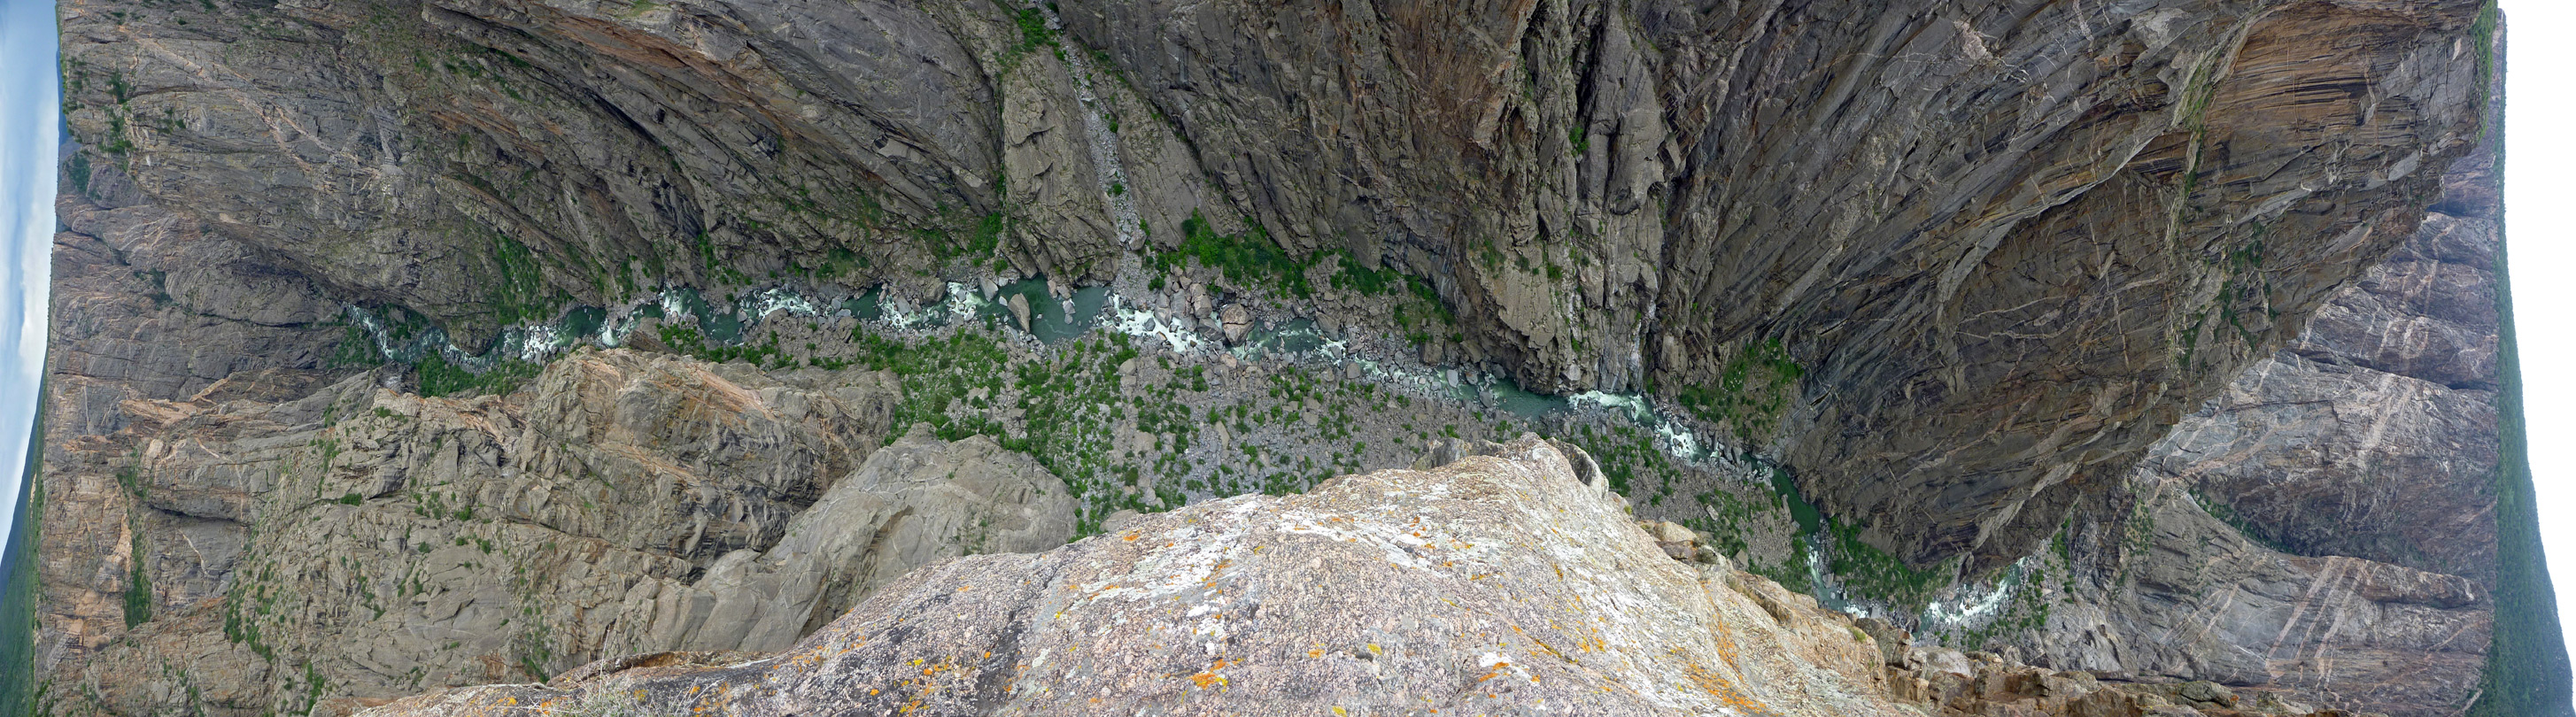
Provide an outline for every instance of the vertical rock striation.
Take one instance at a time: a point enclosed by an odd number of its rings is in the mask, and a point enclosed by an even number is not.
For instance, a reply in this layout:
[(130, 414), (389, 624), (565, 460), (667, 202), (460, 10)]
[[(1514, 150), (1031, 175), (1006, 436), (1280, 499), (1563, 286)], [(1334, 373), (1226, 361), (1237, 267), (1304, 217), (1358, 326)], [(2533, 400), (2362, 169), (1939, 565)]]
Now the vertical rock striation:
[(2475, 3), (1730, 3), (1715, 5), (1496, 2), (1458, 8), (1396, 5), (1361, 13), (1225, 3), (1072, 3), (1073, 34), (1104, 45), (1199, 147), (1206, 167), (1292, 249), (1350, 247), (1437, 279), (1476, 339), (1472, 348), (1536, 388), (1658, 386), (1813, 477), (1801, 488), (1922, 564), (1975, 551), (1981, 568), (2035, 547), (2077, 491), (2040, 496), (2058, 484), (2115, 479), (2175, 417), (2276, 345), (2324, 295), (2409, 234), (2441, 166), (2474, 136), (2483, 81), (2466, 53)]
[(991, 250), (1015, 272), (1103, 280), (1132, 243), (1255, 230), (1296, 256), (1329, 250), (1419, 276), (1454, 309), (1458, 329), (1422, 332), (1440, 357), (1495, 368), (1549, 392), (1657, 387), (1713, 425), (1818, 477), (1803, 488), (1921, 566), (1973, 552), (1979, 570), (2032, 548), (2083, 488), (2118, 476), (2169, 422), (2282, 341), (2327, 294), (2409, 234), (2441, 165), (2475, 136), (2482, 87), (2472, 0), (2059, 2), (1592, 3), (1528, 1), (1343, 7), (1157, 2), (1060, 4), (1061, 14), (964, 2), (824, 4), (721, 0), (633, 3), (432, 0), (371, 4), (64, 6), (72, 124), (101, 163), (132, 169), (135, 187), (340, 297), (408, 306), (476, 342), (501, 324), (669, 284), (735, 287), (789, 276), (928, 289), (927, 274)]
[(2297, 340), (2240, 373), (2224, 391), (2157, 443), (2121, 492), (2079, 515), (2068, 609), (2033, 638), (2035, 662), (2140, 676), (2211, 680), (2290, 695), (2314, 703), (2406, 715), (2457, 715), (2481, 689), (2497, 598), (2498, 355), (2501, 228), (2496, 153), (2492, 144), (2450, 166), (2442, 194), (2405, 244), (2318, 308)]
[(760, 716), (842, 711), (936, 714), (1373, 714), (1434, 709), (1470, 713), (1917, 715), (1886, 692), (1878, 647), (1847, 618), (1748, 573), (1672, 561), (1630, 520), (1620, 499), (1553, 444), (1526, 438), (1428, 471), (1396, 470), (1341, 477), (1303, 496), (1245, 496), (1193, 505), (1040, 554), (976, 556), (915, 572), (787, 651), (759, 660), (664, 656), (653, 665), (596, 665), (548, 685), (486, 686), (409, 698), (368, 713), (381, 716), (506, 714), (518, 709), (603, 710), (617, 700), (661, 710)]
[(1044, 549), (1072, 536), (1072, 507), (1060, 480), (984, 439), (952, 444), (916, 435), (882, 451), (895, 392), (882, 375), (861, 370), (760, 373), (742, 365), (609, 350), (558, 359), (524, 391), (505, 397), (427, 398), (380, 387), (397, 374), (363, 372), (304, 397), (282, 400), (252, 391), (277, 387), (271, 375), (237, 376), (182, 400), (127, 399), (114, 409), (124, 425), (53, 446), (49, 531), (96, 553), (50, 552), (44, 660), (77, 698), (55, 705), (134, 715), (174, 709), (245, 713), (355, 709), (367, 695), (396, 695), (436, 686), (536, 679), (602, 657), (672, 648), (777, 650), (913, 565), (964, 552)]
[[(1244, 342), (1282, 306), (1341, 333), (1406, 334), (1427, 361), (1504, 375), (1540, 392), (1644, 392), (1701, 433), (1784, 466), (1836, 523), (1937, 577), (1993, 575), (2061, 535), (2056, 618), (2023, 645), (2033, 662), (2122, 678), (2214, 680), (2322, 704), (2441, 715), (2474, 691), (2495, 592), (2496, 450), (2495, 192), (2477, 144), (2489, 94), (2492, 9), (2478, 0), (1709, 0), (1510, 0), (1357, 4), (1065, 0), (1033, 6), (954, 0), (220, 0), (140, 4), (67, 0), (62, 7), (67, 118), (80, 139), (57, 238), (41, 668), (96, 713), (344, 711), (433, 687), (538, 680), (597, 658), (675, 650), (697, 655), (601, 662), (574, 678), (829, 644), (891, 660), (993, 653), (925, 676), (1035, 706), (1081, 695), (1006, 690), (1019, 667), (1165, 702), (1228, 686), (1238, 698), (1400, 683), (1474, 702), (1484, 675), (1559, 705), (1614, 672), (1652, 683), (1615, 709), (1893, 710), (1867, 637), (1764, 581), (1632, 556), (1633, 531), (1550, 445), (1523, 441), (1463, 468), (1356, 476), (1309, 497), (1229, 500), (1127, 525), (1164, 535), (1313, 541), (1247, 514), (1454, 508), (1461, 543), (1537, 549), (1424, 588), (1424, 544), (1297, 543), (1315, 566), (1268, 553), (1218, 556), (1279, 605), (1178, 618), (1134, 605), (1092, 614), (1230, 637), (1124, 645), (1149, 668), (1076, 661), (1041, 644), (1090, 645), (1039, 610), (1215, 551), (1098, 538), (1043, 556), (949, 556), (1047, 549), (1074, 533), (1073, 490), (1028, 453), (1031, 421), (1092, 421), (1105, 442), (1063, 477), (1124, 469), (1135, 504), (1174, 507), (1132, 464), (1254, 434), (1254, 402), (1147, 415), (1118, 400), (1269, 391), (1271, 416), (1342, 415), (1282, 373), (1172, 365), (1163, 354), (1071, 367), (1118, 377), (1076, 410), (1031, 403), (1054, 383), (995, 367), (926, 398), (841, 356), (802, 367), (587, 349), (448, 397), (366, 351), (346, 307), (419, 314), (474, 349), (509, 327), (670, 289), (883, 288), (902, 306), (962, 284), (1046, 276), (1054, 299), (1115, 278), (1214, 338)], [(1587, 540), (1537, 541), (1533, 509), (1502, 495), (1566, 497)], [(896, 434), (966, 404), (1016, 441)], [(649, 691), (726, 683), (768, 666), (613, 677)], [(1380, 421), (1421, 440), (1486, 414), (1443, 406)], [(1620, 667), (1596, 674), (1567, 654), (1486, 662), (1478, 629), (1522, 650), (1597, 652)], [(966, 632), (892, 625), (955, 604), (989, 612)], [(456, 695), (592, 699), (579, 680)], [(1482, 591), (1491, 615), (1447, 618), (1426, 599)], [(1336, 635), (1329, 646), (1282, 640), (1284, 620)], [(788, 712), (798, 703), (743, 694), (729, 708)], [(1427, 474), (1464, 494), (1406, 492)], [(1319, 472), (1356, 470), (1363, 442)]]

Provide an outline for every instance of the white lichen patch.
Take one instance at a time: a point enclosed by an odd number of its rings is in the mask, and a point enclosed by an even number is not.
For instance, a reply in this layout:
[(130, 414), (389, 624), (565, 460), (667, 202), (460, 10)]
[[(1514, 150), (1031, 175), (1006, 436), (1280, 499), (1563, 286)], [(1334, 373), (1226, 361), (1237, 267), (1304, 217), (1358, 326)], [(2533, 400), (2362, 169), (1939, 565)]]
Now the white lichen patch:
[[(1253, 496), (1243, 496), (1205, 504), (1205, 508), (1193, 511), (1197, 519), (1161, 539), (1171, 545), (1148, 548), (1144, 556), (1122, 577), (1079, 585), (1087, 603), (1119, 598), (1130, 602), (1168, 597), (1199, 588), (1225, 564), (1248, 557), (1249, 515), (1262, 506)], [(1128, 536), (1101, 536), (1094, 540), (1122, 540)]]

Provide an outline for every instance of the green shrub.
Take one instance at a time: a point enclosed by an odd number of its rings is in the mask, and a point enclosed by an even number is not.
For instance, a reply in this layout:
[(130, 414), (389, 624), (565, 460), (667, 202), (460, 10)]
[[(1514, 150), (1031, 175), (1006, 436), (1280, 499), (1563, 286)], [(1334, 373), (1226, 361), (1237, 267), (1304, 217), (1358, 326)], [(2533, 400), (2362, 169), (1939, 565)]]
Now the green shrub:
[(1311, 263), (1296, 260), (1272, 241), (1256, 222), (1246, 222), (1251, 228), (1244, 234), (1217, 235), (1201, 215), (1195, 213), (1183, 223), (1184, 241), (1178, 249), (1152, 257), (1155, 267), (1166, 274), (1179, 267), (1184, 260), (1195, 259), (1202, 265), (1219, 270), (1229, 281), (1248, 286), (1263, 286), (1297, 297), (1311, 297), (1312, 287), (1305, 274)]
[(1017, 14), (1016, 21), (1022, 35), (1022, 42), (1014, 50), (1018, 52), (1026, 52), (1041, 46), (1058, 46), (1058, 41), (1053, 30), (1047, 27), (1046, 18), (1042, 10), (1033, 7), (1020, 10)]
[(140, 530), (134, 530), (131, 545), (129, 580), (123, 596), (123, 615), (126, 626), (130, 629), (150, 620), (153, 606), (153, 598), (146, 564), (149, 553)]
[(542, 369), (540, 365), (513, 360), (501, 360), (490, 369), (480, 373), (449, 363), (437, 351), (429, 351), (414, 365), (419, 396), (436, 397), (473, 391), (485, 395), (505, 395), (514, 391)]

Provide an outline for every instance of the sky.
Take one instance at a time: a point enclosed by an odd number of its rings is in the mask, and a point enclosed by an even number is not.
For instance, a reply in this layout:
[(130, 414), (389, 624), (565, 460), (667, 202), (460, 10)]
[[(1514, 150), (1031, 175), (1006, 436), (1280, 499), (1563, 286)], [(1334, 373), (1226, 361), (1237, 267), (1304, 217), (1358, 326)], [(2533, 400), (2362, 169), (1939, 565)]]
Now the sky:
[(2576, 267), (2576, 243), (2570, 243), (2568, 219), (2552, 211), (2567, 206), (2572, 183), (2559, 181), (2543, 168), (2576, 166), (2576, 134), (2565, 129), (2569, 117), (2576, 117), (2576, 97), (2569, 84), (2576, 75), (2576, 44), (2553, 40), (2576, 30), (2576, 4), (2563, 0), (2501, 0), (2507, 20), (2507, 124), (2506, 143), (2506, 232), (2525, 395), (2529, 450), (2543, 542), (2571, 652), (2576, 652), (2576, 523), (2567, 519), (2576, 515), (2576, 371), (2557, 371), (2558, 359), (2576, 355), (2576, 283), (2553, 271), (2552, 267)]
[(51, 239), (55, 226), (56, 163), (60, 137), (56, 26), (52, 0), (0, 0), (0, 114), (0, 172), (0, 508), (0, 541), (9, 534), (31, 430), (45, 349), (45, 291), (49, 281)]

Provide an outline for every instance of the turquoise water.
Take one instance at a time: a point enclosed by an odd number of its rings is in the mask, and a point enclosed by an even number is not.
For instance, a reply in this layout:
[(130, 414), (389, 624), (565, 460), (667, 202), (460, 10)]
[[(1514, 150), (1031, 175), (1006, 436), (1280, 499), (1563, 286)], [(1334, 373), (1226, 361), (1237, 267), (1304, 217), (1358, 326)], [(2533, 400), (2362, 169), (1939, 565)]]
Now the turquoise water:
[(681, 311), (696, 318), (697, 327), (703, 339), (710, 344), (730, 344), (740, 341), (747, 324), (743, 317), (731, 309), (719, 313), (696, 289), (680, 288), (666, 292), (666, 303), (676, 299)]
[(862, 321), (880, 320), (883, 316), (881, 289), (872, 289), (859, 296), (842, 301), (840, 306), (852, 316)]
[(606, 311), (600, 307), (582, 306), (568, 311), (557, 323), (557, 328), (564, 336), (577, 337), (586, 337), (596, 335), (605, 323)]
[(1032, 278), (1002, 286), (995, 300), (987, 301), (962, 284), (953, 284), (939, 300), (897, 317), (880, 287), (835, 303), (816, 306), (800, 295), (781, 289), (741, 293), (725, 303), (711, 301), (697, 289), (675, 288), (631, 307), (624, 317), (612, 323), (609, 310), (596, 306), (575, 306), (550, 323), (506, 328), (488, 351), (476, 356), (456, 349), (443, 329), (398, 308), (380, 314), (358, 306), (346, 307), (346, 316), (372, 336), (378, 356), (392, 363), (414, 363), (434, 351), (453, 364), (479, 373), (506, 359), (537, 361), (556, 350), (578, 344), (621, 345), (637, 319), (687, 316), (703, 342), (711, 346), (740, 344), (767, 315), (782, 312), (808, 317), (818, 310), (840, 310), (864, 322), (896, 318), (903, 327), (924, 328), (944, 327), (962, 316), (987, 320), (997, 326), (1013, 323), (1006, 302), (1014, 295), (1027, 297), (1032, 310), (1030, 333), (1049, 345), (1080, 337), (1099, 326), (1111, 294), (1106, 286), (1081, 288), (1072, 292), (1070, 309), (1048, 295), (1046, 281)]
[(981, 318), (996, 319), (1007, 323), (1015, 320), (1007, 305), (1014, 296), (1024, 297), (1031, 309), (1029, 332), (1043, 343), (1052, 344), (1083, 336), (1099, 325), (1099, 320), (1109, 298), (1109, 289), (1104, 286), (1079, 288), (1073, 291), (1071, 311), (1048, 293), (1047, 282), (1042, 279), (1029, 279), (1002, 285), (992, 301), (977, 304), (975, 315)]
[(1568, 412), (1572, 407), (1570, 399), (1565, 396), (1542, 394), (1527, 391), (1507, 379), (1497, 379), (1488, 388), (1499, 408), (1529, 420), (1535, 420)]

